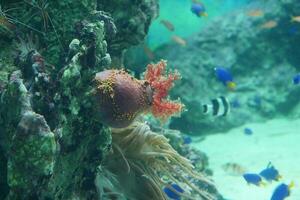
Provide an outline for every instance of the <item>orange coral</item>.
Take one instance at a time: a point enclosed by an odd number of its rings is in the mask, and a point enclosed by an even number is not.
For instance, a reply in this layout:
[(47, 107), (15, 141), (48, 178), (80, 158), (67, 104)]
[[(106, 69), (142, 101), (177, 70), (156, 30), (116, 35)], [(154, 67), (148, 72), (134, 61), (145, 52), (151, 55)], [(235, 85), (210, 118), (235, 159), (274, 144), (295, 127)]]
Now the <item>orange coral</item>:
[(154, 91), (153, 90), (152, 112), (154, 116), (163, 120), (164, 120), (173, 115), (181, 112), (184, 106), (183, 104), (178, 101), (171, 101), (167, 99), (168, 94), (169, 90), (174, 86), (173, 82), (176, 80), (180, 79), (180, 74), (176, 71), (173, 73), (166, 74), (166, 68), (167, 64), (166, 61), (162, 60), (156, 64), (149, 64), (145, 73), (144, 77), (146, 81), (148, 81)]

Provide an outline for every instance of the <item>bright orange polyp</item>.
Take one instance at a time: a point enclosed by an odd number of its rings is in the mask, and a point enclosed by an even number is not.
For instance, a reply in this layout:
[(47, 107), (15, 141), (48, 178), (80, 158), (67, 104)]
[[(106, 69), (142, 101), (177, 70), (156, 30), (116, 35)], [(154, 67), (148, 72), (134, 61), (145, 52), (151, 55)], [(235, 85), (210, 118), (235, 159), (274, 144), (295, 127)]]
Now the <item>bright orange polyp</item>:
[(180, 74), (177, 72), (167, 74), (166, 71), (167, 62), (163, 60), (155, 64), (149, 64), (145, 73), (145, 80), (147, 80), (151, 86), (154, 91), (153, 95), (152, 110), (152, 114), (156, 117), (165, 120), (173, 115), (177, 114), (181, 112), (183, 108), (183, 104), (182, 104), (178, 101), (171, 101), (167, 99), (169, 91), (173, 86), (174, 85), (174, 81), (180, 79)]

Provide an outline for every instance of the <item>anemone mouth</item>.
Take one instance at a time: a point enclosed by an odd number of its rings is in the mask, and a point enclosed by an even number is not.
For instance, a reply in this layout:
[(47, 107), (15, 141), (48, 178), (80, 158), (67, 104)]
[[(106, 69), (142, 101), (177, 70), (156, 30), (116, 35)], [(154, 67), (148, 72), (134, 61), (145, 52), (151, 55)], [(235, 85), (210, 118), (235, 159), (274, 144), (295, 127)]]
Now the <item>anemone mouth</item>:
[[(122, 188), (125, 188), (125, 193), (130, 196), (132, 196), (130, 186), (134, 185), (138, 188), (135, 188), (136, 191), (148, 191), (148, 194), (142, 194), (145, 198), (143, 199), (159, 199), (166, 200), (168, 199), (161, 188), (168, 187), (170, 182), (175, 183), (186, 189), (186, 193), (179, 193), (177, 194), (187, 199), (215, 200), (217, 198), (204, 189), (198, 187), (195, 182), (200, 181), (202, 186), (204, 185), (208, 187), (213, 185), (212, 181), (200, 173), (194, 171), (194, 167), (189, 160), (183, 157), (176, 152), (168, 142), (167, 138), (150, 130), (150, 128), (147, 124), (136, 121), (128, 127), (119, 129), (113, 128), (112, 131), (113, 154), (105, 163), (110, 170), (120, 178), (123, 183)], [(122, 181), (125, 179), (131, 180), (130, 183)]]

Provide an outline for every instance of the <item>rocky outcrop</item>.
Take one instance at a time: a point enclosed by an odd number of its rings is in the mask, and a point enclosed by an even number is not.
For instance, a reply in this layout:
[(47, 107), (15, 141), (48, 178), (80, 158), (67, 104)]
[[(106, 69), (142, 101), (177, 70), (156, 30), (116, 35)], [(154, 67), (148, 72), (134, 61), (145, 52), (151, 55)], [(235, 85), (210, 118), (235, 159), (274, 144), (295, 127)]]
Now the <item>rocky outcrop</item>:
[[(156, 0), (126, 1), (96, 1), (91, 0), (74, 2), (69, 0), (56, 2), (48, 1), (8, 1), (1, 4), (0, 23), (0, 146), (0, 199), (120, 199), (134, 199), (128, 194), (136, 194), (135, 199), (158, 195), (163, 199), (167, 198), (162, 189), (167, 183), (160, 179), (161, 174), (168, 172), (162, 166), (167, 166), (174, 171), (169, 180), (175, 180), (178, 167), (195, 176), (195, 180), (205, 180), (196, 185), (197, 194), (213, 200), (217, 192), (212, 182), (201, 174), (202, 168), (195, 172), (192, 164), (185, 158), (179, 155), (162, 135), (151, 131), (148, 125), (141, 124), (139, 131), (124, 128), (120, 135), (114, 135), (118, 142), (113, 143), (111, 127), (99, 115), (99, 101), (95, 96), (97, 91), (96, 74), (111, 66), (113, 62), (120, 61), (120, 67), (124, 49), (141, 42), (146, 35), (150, 24), (157, 14), (158, 4)], [(110, 166), (122, 175), (125, 171), (123, 163), (127, 159), (122, 152), (129, 149), (134, 161), (131, 172), (126, 173), (127, 179), (122, 176), (116, 177), (108, 166), (114, 159), (118, 164)], [(147, 194), (129, 184), (121, 185), (117, 180), (132, 180), (141, 188), (147, 188)], [(118, 89), (130, 93), (134, 88), (128, 87), (128, 81), (120, 84)], [(163, 93), (159, 100), (166, 97), (168, 87), (159, 86)], [(141, 93), (152, 92), (148, 83)], [(169, 150), (168, 158), (159, 159), (164, 152)], [(148, 95), (139, 95), (145, 98), (143, 104), (149, 104)], [(206, 182), (211, 187), (211, 191), (206, 192)], [(182, 175), (182, 180), (189, 181), (187, 177)], [(135, 79), (128, 74), (125, 79)], [(150, 173), (155, 180), (144, 174)], [(125, 98), (124, 102), (130, 104), (130, 100)], [(124, 110), (124, 115), (128, 116), (128, 111)], [(144, 144), (145, 137), (149, 145)], [(109, 89), (116, 89), (111, 84)], [(25, 15), (20, 9), (27, 11)], [(153, 155), (153, 149), (158, 152)], [(146, 151), (150, 154), (145, 156)]]
[(134, 45), (140, 44), (145, 38), (148, 32), (151, 22), (158, 16), (159, 6), (157, 0), (137, 0), (133, 1), (129, 0), (99, 0), (97, 8), (100, 10), (111, 13), (112, 17), (113, 17), (118, 31), (115, 38), (110, 39), (108, 48), (112, 58), (112, 67), (117, 68), (123, 66), (123, 55), (125, 50)]

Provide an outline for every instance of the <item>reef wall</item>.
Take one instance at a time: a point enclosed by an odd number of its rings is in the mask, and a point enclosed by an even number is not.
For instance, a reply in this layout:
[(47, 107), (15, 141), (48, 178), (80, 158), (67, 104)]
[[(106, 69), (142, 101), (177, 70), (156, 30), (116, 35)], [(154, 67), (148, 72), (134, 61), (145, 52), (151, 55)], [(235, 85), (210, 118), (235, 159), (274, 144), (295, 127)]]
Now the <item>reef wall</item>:
[[(192, 162), (177, 153), (162, 133), (155, 133), (144, 123), (136, 126), (114, 131), (100, 120), (95, 95), (99, 89), (95, 79), (96, 74), (112, 66), (116, 68), (122, 67), (123, 55), (124, 50), (143, 41), (148, 31), (149, 25), (158, 14), (158, 4), (156, 0), (116, 1), (49, 1), (45, 0), (27, 1), (2, 1), (0, 9), (0, 46), (0, 176), (0, 199), (140, 199), (166, 198), (162, 191), (163, 182), (159, 176), (167, 173), (172, 178), (176, 177), (161, 167), (168, 167), (176, 172), (180, 170), (191, 175), (198, 182), (189, 185), (197, 185), (195, 195), (207, 199), (216, 199), (218, 192), (208, 178), (201, 173), (207, 169), (207, 157), (200, 155), (193, 158), (203, 160), (194, 173)], [(136, 185), (135, 189), (121, 183), (123, 175)], [(177, 175), (180, 181), (187, 181), (186, 175)], [(124, 174), (124, 162), (128, 164), (129, 173)], [(130, 163), (130, 156), (136, 158)], [(146, 154), (148, 150), (153, 150), (151, 154)], [(162, 151), (166, 156), (161, 159)], [(193, 150), (186, 150), (184, 155)]]

